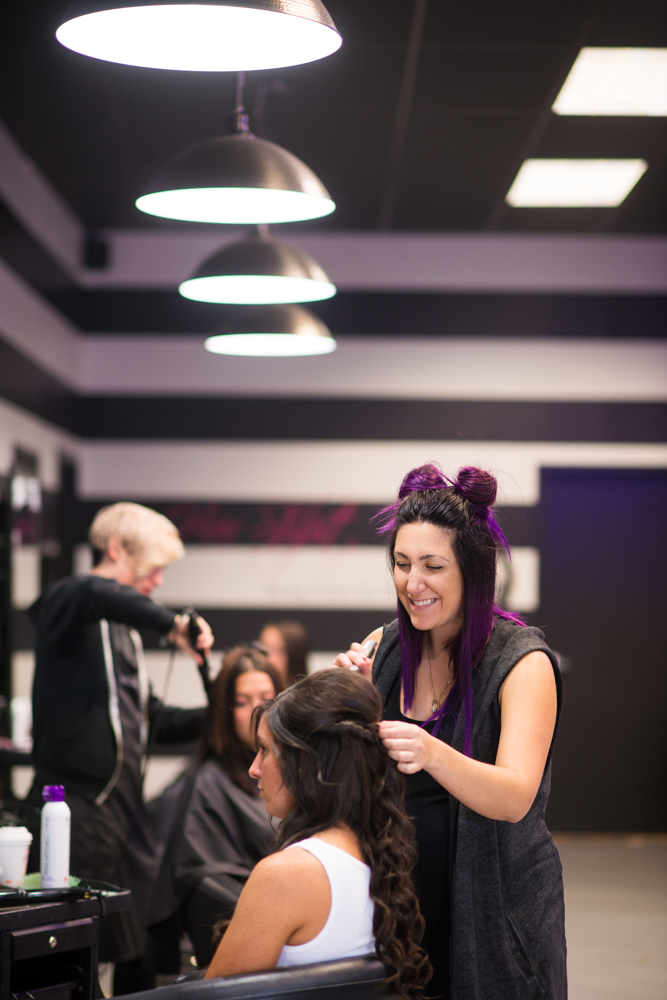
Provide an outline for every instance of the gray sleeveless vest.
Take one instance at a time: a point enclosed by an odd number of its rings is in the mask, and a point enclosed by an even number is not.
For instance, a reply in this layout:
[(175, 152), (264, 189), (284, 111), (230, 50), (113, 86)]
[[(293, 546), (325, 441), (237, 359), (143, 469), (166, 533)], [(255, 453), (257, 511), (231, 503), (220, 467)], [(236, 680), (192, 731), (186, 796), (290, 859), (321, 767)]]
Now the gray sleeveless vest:
[[(558, 853), (543, 819), (550, 787), (551, 757), (562, 704), (562, 683), (556, 660), (539, 629), (497, 619), (483, 658), (473, 672), (473, 713), (472, 756), (477, 760), (494, 764), (500, 736), (499, 688), (519, 659), (536, 649), (547, 653), (554, 667), (558, 700), (556, 727), (540, 787), (528, 814), (518, 824), (487, 819), (451, 798), (450, 823), (451, 1000), (566, 1000), (567, 990), (562, 871)], [(402, 666), (397, 620), (386, 626), (373, 665), (373, 678), (385, 705)], [(465, 722), (461, 711), (455, 725), (452, 747), (463, 753)]]

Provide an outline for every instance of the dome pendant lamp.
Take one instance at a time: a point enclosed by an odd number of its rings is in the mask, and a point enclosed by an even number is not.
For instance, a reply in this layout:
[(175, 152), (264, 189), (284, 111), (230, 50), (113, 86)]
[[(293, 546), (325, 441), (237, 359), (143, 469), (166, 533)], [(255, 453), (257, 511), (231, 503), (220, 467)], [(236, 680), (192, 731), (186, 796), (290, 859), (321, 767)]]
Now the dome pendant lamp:
[(289, 244), (270, 238), (266, 232), (258, 228), (250, 237), (227, 246), (206, 260), (192, 277), (179, 286), (180, 295), (192, 300), (213, 303), (242, 304), (264, 304), (318, 301), (330, 298), (336, 293), (336, 289), (320, 266), (305, 252)]
[(243, 356), (289, 357), (328, 354), (336, 349), (336, 342), (323, 322), (310, 311), (298, 305), (273, 304), (269, 305), (247, 306), (235, 311), (216, 333), (205, 341), (205, 348), (212, 353)]
[(193, 71), (229, 71), (270, 69), (302, 64), (328, 56), (340, 47), (342, 39), (323, 4), (318, 0), (177, 0), (77, 0), (70, 7), (55, 35), (60, 43), (78, 53), (111, 62), (158, 69)]
[(150, 215), (193, 222), (239, 224), (268, 224), (300, 221), (326, 216), (335, 210), (335, 204), (319, 179), (301, 160), (275, 143), (255, 137), (249, 130), (247, 117), (240, 102), (230, 118), (231, 134), (207, 140), (188, 149), (171, 161), (152, 182), (147, 191), (135, 201), (137, 208)]

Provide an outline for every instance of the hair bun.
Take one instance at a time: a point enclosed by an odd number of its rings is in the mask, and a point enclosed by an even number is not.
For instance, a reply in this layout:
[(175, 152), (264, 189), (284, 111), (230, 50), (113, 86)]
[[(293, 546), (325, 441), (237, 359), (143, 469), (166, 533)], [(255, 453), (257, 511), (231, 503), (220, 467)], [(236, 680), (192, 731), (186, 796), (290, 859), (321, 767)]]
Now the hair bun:
[(455, 485), (458, 491), (469, 501), (478, 507), (489, 508), (494, 504), (497, 494), (497, 480), (490, 473), (475, 467), (463, 467), (459, 471)]
[(445, 488), (451, 485), (450, 481), (446, 479), (439, 466), (435, 463), (428, 463), (422, 466), (412, 469), (405, 476), (398, 491), (398, 499), (402, 500), (412, 492)]

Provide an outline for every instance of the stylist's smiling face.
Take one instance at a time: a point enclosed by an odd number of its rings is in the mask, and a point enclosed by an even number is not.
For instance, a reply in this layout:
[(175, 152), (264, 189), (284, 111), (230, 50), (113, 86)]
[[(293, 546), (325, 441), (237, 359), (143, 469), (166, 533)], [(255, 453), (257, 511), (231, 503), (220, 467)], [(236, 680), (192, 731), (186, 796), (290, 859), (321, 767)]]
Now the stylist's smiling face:
[(249, 770), (250, 776), (258, 781), (259, 792), (268, 813), (276, 818), (283, 819), (293, 811), (296, 803), (295, 798), (284, 783), (280, 762), (276, 754), (276, 744), (265, 721), (261, 719), (258, 727), (257, 738), (258, 752)]
[(445, 639), (457, 633), (462, 625), (463, 617), (464, 586), (461, 572), (453, 550), (451, 532), (429, 523), (412, 523), (401, 527), (397, 534), (394, 549), (394, 581), (398, 598), (408, 613), (414, 627), (420, 630), (441, 629)]

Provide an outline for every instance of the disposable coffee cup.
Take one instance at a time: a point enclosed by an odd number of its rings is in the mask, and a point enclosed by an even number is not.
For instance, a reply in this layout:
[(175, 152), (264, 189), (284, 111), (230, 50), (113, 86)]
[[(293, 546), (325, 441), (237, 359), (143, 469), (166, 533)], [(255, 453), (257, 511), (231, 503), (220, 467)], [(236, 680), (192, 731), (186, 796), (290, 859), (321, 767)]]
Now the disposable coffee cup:
[(0, 827), (0, 867), (2, 871), (0, 879), (2, 885), (13, 888), (20, 888), (26, 875), (29, 851), (33, 838), (32, 834), (24, 827)]

